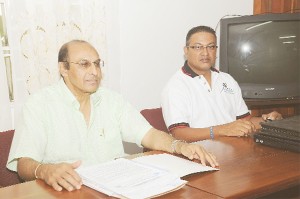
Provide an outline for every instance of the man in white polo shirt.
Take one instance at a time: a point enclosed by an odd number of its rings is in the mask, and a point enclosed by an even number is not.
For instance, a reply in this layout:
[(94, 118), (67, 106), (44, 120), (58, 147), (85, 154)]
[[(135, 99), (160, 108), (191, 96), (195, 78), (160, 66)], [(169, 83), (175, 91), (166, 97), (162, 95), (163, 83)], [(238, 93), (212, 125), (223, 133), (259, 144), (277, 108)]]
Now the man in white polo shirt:
[(262, 117), (251, 117), (248, 109), (242, 97), (240, 88), (238, 84), (229, 74), (218, 71), (214, 67), (216, 58), (217, 46), (217, 40), (215, 32), (212, 28), (205, 26), (199, 26), (191, 29), (186, 36), (186, 44), (184, 51), (186, 60), (183, 67), (171, 78), (165, 87), (162, 94), (162, 109), (165, 122), (170, 132), (178, 139), (189, 141), (191, 142), (221, 136), (246, 136), (254, 132), (261, 127), (259, 123), (267, 119), (273, 120), (282, 118), (281, 114), (274, 112), (262, 115)]
[(207, 162), (213, 167), (218, 166), (215, 157), (199, 145), (194, 145), (176, 140), (167, 133), (152, 128), (142, 115), (123, 99), (119, 94), (99, 86), (102, 78), (101, 67), (104, 63), (100, 58), (96, 49), (87, 42), (79, 40), (74, 40), (63, 45), (60, 50), (58, 58), (60, 74), (62, 78), (58, 83), (48, 87), (30, 96), (23, 109), (23, 120), (15, 132), (7, 165), (10, 170), (17, 171), (20, 177), (25, 180), (41, 179), (58, 191), (65, 189), (69, 191), (81, 188), (82, 180), (75, 169), (79, 167), (99, 163), (123, 156), (124, 152), (122, 141), (132, 142), (147, 148), (181, 154), (191, 159), (199, 159), (203, 165)]

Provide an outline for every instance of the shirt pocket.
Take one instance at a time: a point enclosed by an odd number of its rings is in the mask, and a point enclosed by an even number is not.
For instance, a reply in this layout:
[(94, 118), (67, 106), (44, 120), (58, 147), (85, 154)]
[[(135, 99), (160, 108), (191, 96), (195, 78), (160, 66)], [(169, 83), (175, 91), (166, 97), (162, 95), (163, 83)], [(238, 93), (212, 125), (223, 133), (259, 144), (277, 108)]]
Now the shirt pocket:
[(90, 157), (98, 162), (107, 161), (120, 156), (125, 153), (124, 152), (121, 134), (119, 129), (118, 126), (112, 123), (108, 125), (103, 125), (99, 124), (95, 125), (89, 134), (87, 141), (89, 143), (85, 144), (88, 146), (88, 153)]

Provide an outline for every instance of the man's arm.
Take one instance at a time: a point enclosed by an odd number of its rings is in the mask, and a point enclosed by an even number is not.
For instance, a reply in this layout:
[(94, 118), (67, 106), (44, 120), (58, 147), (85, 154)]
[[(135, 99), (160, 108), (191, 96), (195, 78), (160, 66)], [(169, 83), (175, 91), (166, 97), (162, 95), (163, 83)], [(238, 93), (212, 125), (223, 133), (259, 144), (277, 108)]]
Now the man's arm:
[(194, 144), (189, 144), (182, 141), (178, 141), (174, 142), (175, 140), (171, 135), (153, 128), (147, 132), (147, 133), (142, 140), (142, 144), (144, 147), (149, 148), (155, 150), (160, 150), (172, 153), (182, 154), (190, 159), (199, 159), (201, 163), (201, 164), (206, 165), (206, 161), (213, 167), (219, 166), (216, 160), (216, 157), (212, 154), (207, 152), (202, 146)]
[[(282, 119), (282, 115), (279, 113), (275, 111), (272, 112), (267, 114), (264, 114), (260, 117), (253, 117), (249, 116), (243, 119), (240, 119), (233, 122), (221, 125), (213, 126), (212, 129), (213, 137), (216, 138), (223, 136), (237, 136), (239, 137), (244, 136), (248, 136), (248, 135), (257, 131), (257, 129), (261, 128), (260, 122), (264, 122), (268, 119), (273, 120), (278, 120)], [(176, 128), (171, 130), (172, 135), (177, 139), (184, 140), (189, 142), (193, 142), (201, 140), (210, 139), (211, 137), (211, 131), (210, 127), (208, 128), (198, 128), (182, 127), (180, 128)]]
[(255, 132), (256, 130), (255, 126), (249, 121), (243, 120), (236, 120), (236, 121), (222, 125), (212, 126), (212, 130), (209, 126), (209, 128), (192, 128), (188, 127), (176, 128), (172, 130), (171, 131), (171, 132), (176, 139), (184, 140), (189, 142), (193, 142), (212, 138), (211, 136), (216, 139), (217, 138), (223, 136), (236, 136), (240, 137), (243, 136), (247, 136), (251, 133)]
[(81, 178), (74, 169), (78, 168), (81, 164), (80, 160), (71, 164), (70, 163), (50, 164), (42, 164), (30, 158), (24, 158), (26, 157), (18, 159), (17, 169), (19, 176), (26, 181), (33, 180), (38, 178), (44, 180), (48, 185), (52, 186), (55, 190), (60, 191), (64, 188), (69, 191), (73, 191), (75, 189), (80, 189), (82, 184)]

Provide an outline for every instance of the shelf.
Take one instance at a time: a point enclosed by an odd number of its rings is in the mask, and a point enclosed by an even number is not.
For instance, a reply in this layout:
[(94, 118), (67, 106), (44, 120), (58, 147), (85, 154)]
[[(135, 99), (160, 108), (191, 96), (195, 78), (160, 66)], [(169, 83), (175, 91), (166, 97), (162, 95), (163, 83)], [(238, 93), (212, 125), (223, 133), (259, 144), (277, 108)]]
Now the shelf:
[(263, 114), (269, 113), (273, 111), (276, 111), (282, 114), (283, 117), (287, 117), (300, 114), (300, 98), (295, 98), (293, 99), (244, 99), (246, 104), (247, 104), (249, 110), (251, 110), (251, 115), (260, 117)]
[(255, 106), (255, 107), (260, 106), (279, 106), (284, 105), (282, 106), (289, 105), (300, 105), (300, 98), (296, 98), (292, 99), (244, 99), (246, 104), (247, 104), (248, 108)]

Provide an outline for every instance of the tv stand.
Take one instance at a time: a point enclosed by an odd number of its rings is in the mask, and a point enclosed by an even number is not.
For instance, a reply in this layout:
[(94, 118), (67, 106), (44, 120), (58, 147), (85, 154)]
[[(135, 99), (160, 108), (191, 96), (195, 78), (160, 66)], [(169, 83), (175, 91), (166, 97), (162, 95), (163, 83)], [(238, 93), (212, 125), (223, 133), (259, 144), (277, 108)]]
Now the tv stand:
[(260, 116), (263, 114), (268, 113), (274, 111), (281, 113), (283, 117), (289, 117), (291, 116), (300, 114), (300, 98), (295, 98), (291, 99), (244, 99), (251, 113), (252, 116)]

